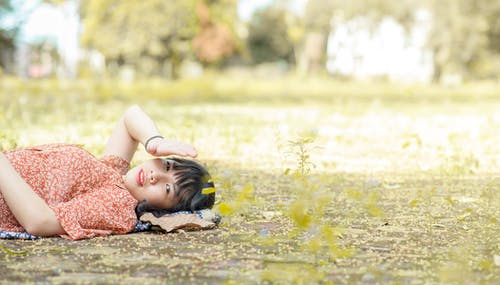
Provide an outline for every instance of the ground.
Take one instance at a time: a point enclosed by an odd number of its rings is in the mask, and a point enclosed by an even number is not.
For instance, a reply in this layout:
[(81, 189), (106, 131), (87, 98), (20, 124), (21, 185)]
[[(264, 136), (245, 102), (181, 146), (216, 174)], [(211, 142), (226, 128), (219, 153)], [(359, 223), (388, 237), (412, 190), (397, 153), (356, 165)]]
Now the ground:
[[(0, 240), (0, 280), (4, 283), (101, 284), (118, 283), (159, 284), (171, 283), (188, 284), (329, 284), (494, 284), (500, 282), (500, 199), (498, 194), (500, 166), (500, 92), (496, 84), (478, 84), (452, 88), (369, 83), (340, 82), (330, 79), (292, 78), (263, 80), (215, 77), (172, 83), (157, 81), (130, 83), (85, 81), (68, 83), (51, 81), (25, 82), (3, 79), (0, 102), (5, 107), (0, 115), (0, 146), (4, 149), (37, 143), (60, 142), (80, 143), (98, 156), (117, 118), (129, 104), (139, 104), (153, 117), (164, 135), (192, 142), (199, 150), (199, 160), (206, 164), (214, 177), (218, 191), (216, 209), (223, 214), (222, 224), (215, 230), (166, 234), (157, 232), (139, 233), (78, 241), (70, 241), (60, 238), (45, 238), (34, 241)], [(146, 153), (140, 148), (135, 161), (147, 159)]]

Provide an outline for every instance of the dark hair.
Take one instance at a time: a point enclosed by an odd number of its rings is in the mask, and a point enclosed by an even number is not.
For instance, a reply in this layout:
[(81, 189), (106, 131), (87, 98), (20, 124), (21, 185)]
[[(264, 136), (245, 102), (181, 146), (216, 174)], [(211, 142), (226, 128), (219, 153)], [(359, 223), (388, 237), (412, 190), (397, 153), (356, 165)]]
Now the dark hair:
[(193, 160), (174, 157), (169, 157), (164, 159), (165, 160), (173, 161), (173, 166), (176, 188), (176, 195), (180, 196), (180, 200), (174, 207), (166, 209), (158, 208), (150, 204), (145, 200), (139, 203), (135, 210), (138, 217), (139, 217), (146, 212), (150, 212), (157, 217), (159, 217), (165, 214), (180, 211), (193, 211), (210, 208), (214, 205), (215, 199), (215, 193), (213, 192), (205, 194), (201, 192), (204, 189), (213, 188), (214, 185), (208, 172), (204, 167), (197, 162)]

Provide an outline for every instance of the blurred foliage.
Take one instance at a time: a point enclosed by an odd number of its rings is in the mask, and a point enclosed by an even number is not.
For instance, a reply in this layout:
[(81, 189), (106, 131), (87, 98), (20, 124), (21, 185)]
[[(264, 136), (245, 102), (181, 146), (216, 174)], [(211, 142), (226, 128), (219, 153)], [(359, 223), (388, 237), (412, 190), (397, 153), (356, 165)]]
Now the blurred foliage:
[(500, 4), (498, 4), (490, 6), (486, 14), (487, 21), (489, 26), (487, 30), (488, 30), (487, 34), (488, 36), (490, 48), (496, 52), (496, 53), (500, 53), (500, 21), (498, 20), (500, 13)]
[[(318, 34), (324, 39), (320, 48), (322, 53), (326, 53), (327, 42), (328, 34), (338, 28), (335, 24), (345, 24), (345, 22), (356, 18), (362, 18), (367, 22), (366, 29), (374, 29), (380, 21), (387, 17), (393, 17), (405, 27), (409, 27), (413, 23), (413, 19), (417, 1), (413, 0), (396, 1), (374, 0), (363, 1), (357, 0), (308, 0), (305, 8), (304, 19), (304, 26), (306, 33), (311, 35)], [(325, 66), (327, 57), (324, 55), (318, 58), (319, 62), (316, 66)], [(310, 57), (306, 48), (304, 56)]]
[[(2, 69), (6, 68), (8, 63), (3, 61), (5, 57), (4, 53), (14, 48), (14, 42), (17, 31), (16, 27), (8, 27), (0, 25), (0, 76), (2, 73)], [(10, 0), (0, 0), (0, 23), (2, 22), (3, 17), (12, 12), (13, 8)]]
[[(80, 12), (84, 28), (81, 40), (85, 47), (95, 49), (102, 53), (109, 64), (114, 64), (118, 66), (129, 65), (145, 74), (170, 76), (175, 78), (178, 74), (179, 65), (185, 59), (194, 58), (196, 54), (203, 62), (213, 62), (232, 54), (232, 36), (231, 29), (225, 24), (234, 18), (235, 2), (226, 0), (214, 1), (189, 0), (185, 1), (164, 1), (160, 0), (142, 1), (86, 0), (80, 2)], [(191, 42), (197, 37), (194, 50)], [(226, 49), (218, 51), (222, 46)], [(198, 15), (194, 13), (198, 8)]]
[[(147, 74), (160, 74), (164, 72), (171, 72), (175, 77), (176, 69), (182, 59), (190, 56), (190, 42), (196, 34), (196, 16), (193, 12), (197, 1), (184, 1), (168, 2), (160, 0), (140, 1), (88, 0), (90, 1), (81, 1), (80, 8), (84, 29), (81, 41), (85, 47), (95, 49), (102, 53), (109, 63), (114, 63), (119, 66), (126, 65), (131, 65)], [(162, 70), (170, 67), (171, 70)]]
[[(7, 15), (13, 11), (13, 8), (10, 0), (0, 0), (0, 21)], [(4, 43), (3, 42), (7, 36), (7, 35), (4, 34), (7, 33), (6, 27), (2, 26), (0, 28), (0, 34), (2, 42), (0, 43)]]
[(431, 30), (427, 40), (427, 46), (433, 51), (434, 69), (434, 81), (439, 81), (444, 74), (457, 74), (469, 79), (488, 78), (500, 75), (500, 43), (499, 39), (500, 29), (499, 19), (500, 15), (500, 2), (484, 0), (435, 0), (417, 1), (413, 0), (397, 1), (372, 0), (366, 1), (359, 1), (310, 0), (306, 7), (305, 20), (305, 26), (308, 31), (319, 31), (327, 35), (330, 31), (331, 20), (333, 16), (339, 17), (344, 20), (362, 17), (370, 22), (372, 27), (376, 27), (377, 23), (387, 17), (393, 18), (404, 27), (409, 28), (414, 24), (419, 12), (426, 11), (430, 13), (430, 24)]
[(293, 63), (294, 57), (293, 43), (289, 37), (286, 19), (286, 14), (283, 10), (272, 7), (269, 8), (261, 9), (254, 13), (249, 24), (248, 31), (247, 45), (254, 63), (259, 63), (277, 61), (283, 61)]
[(445, 0), (441, 1), (429, 1), (429, 8), (432, 14), (433, 22), (428, 44), (434, 55), (434, 77), (436, 81), (445, 73), (460, 74), (467, 78), (478, 78), (490, 77), (500, 71), (498, 57), (499, 46), (498, 39), (498, 20), (500, 16), (500, 2), (483, 0), (478, 1), (460, 0)]
[[(236, 64), (256, 64), (279, 61), (287, 66), (296, 66), (299, 72), (325, 71), (326, 51), (328, 35), (337, 28), (349, 21), (362, 19), (366, 26), (359, 29), (375, 30), (381, 22), (389, 18), (393, 19), (409, 32), (416, 26), (429, 30), (426, 47), (432, 54), (434, 81), (441, 82), (452, 77), (468, 80), (485, 79), (499, 79), (500, 69), (500, 2), (485, 0), (407, 0), (397, 1), (375, 0), (307, 0), (303, 13), (291, 12), (289, 1), (275, 0), (270, 5), (255, 12), (248, 23), (239, 22), (237, 15), (238, 0), (199, 0), (171, 1), (153, 0), (147, 1), (83, 0), (78, 2), (82, 26), (81, 43), (86, 49), (99, 51), (105, 58), (107, 68), (113, 76), (124, 70), (134, 70), (140, 75), (178, 78), (183, 61), (191, 64), (194, 60), (209, 68), (221, 68)], [(14, 30), (0, 30), (0, 46), (13, 47)], [(13, 10), (9, 0), (0, 0), (0, 18)], [(71, 0), (43, 0), (42, 2), (57, 5)]]
[(222, 0), (220, 1), (199, 1), (196, 10), (199, 21), (199, 31), (193, 42), (193, 46), (197, 59), (203, 63), (208, 64), (220, 63), (222, 60), (231, 56), (237, 48), (236, 36), (234, 30), (234, 22), (236, 18), (235, 0)]
[(418, 5), (422, 1), (410, 0), (397, 1), (375, 0), (367, 0), (363, 1), (357, 0), (308, 0), (305, 8), (304, 23), (305, 27), (308, 31), (312, 31), (325, 33), (329, 33), (331, 29), (335, 29), (335, 26), (331, 26), (333, 17), (339, 17), (346, 21), (358, 17), (363, 17), (370, 22), (374, 24), (378, 23), (386, 17), (392, 17), (405, 26), (411, 25), (413, 22), (414, 13)]

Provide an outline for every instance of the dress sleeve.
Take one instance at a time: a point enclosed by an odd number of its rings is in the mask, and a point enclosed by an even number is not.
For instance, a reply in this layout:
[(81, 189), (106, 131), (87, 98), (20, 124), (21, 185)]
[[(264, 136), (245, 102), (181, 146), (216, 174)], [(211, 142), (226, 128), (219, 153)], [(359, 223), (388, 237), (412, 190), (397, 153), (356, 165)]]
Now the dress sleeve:
[(60, 236), (74, 240), (102, 236), (107, 236), (113, 234), (124, 234), (129, 232), (133, 229), (137, 222), (137, 218), (135, 212), (135, 207), (137, 203), (133, 197), (124, 192), (119, 189), (109, 189), (109, 187), (119, 187), (117, 186), (109, 186), (80, 195), (66, 202), (55, 205), (51, 207), (60, 223), (66, 234)]
[(99, 161), (100, 161), (106, 165), (114, 169), (120, 173), (122, 175), (123, 175), (128, 171), (130, 163), (126, 160), (118, 156), (114, 155), (105, 155), (101, 157), (100, 156)]

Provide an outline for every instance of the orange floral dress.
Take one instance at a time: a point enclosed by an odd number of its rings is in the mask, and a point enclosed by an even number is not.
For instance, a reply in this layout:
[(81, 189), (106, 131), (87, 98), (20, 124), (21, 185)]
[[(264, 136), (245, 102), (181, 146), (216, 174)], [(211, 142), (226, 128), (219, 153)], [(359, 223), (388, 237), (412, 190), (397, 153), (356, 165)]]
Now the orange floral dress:
[[(6, 151), (5, 155), (20, 175), (49, 206), (53, 210), (66, 234), (61, 236), (74, 240), (113, 234), (124, 234), (130, 232), (137, 223), (135, 208), (138, 202), (128, 191), (123, 184), (122, 177), (128, 169), (129, 163), (120, 157), (109, 155), (98, 159), (79, 146), (64, 144), (49, 144), (40, 146)], [(4, 231), (23, 232), (24, 228), (19, 224), (0, 193), (0, 229)]]

